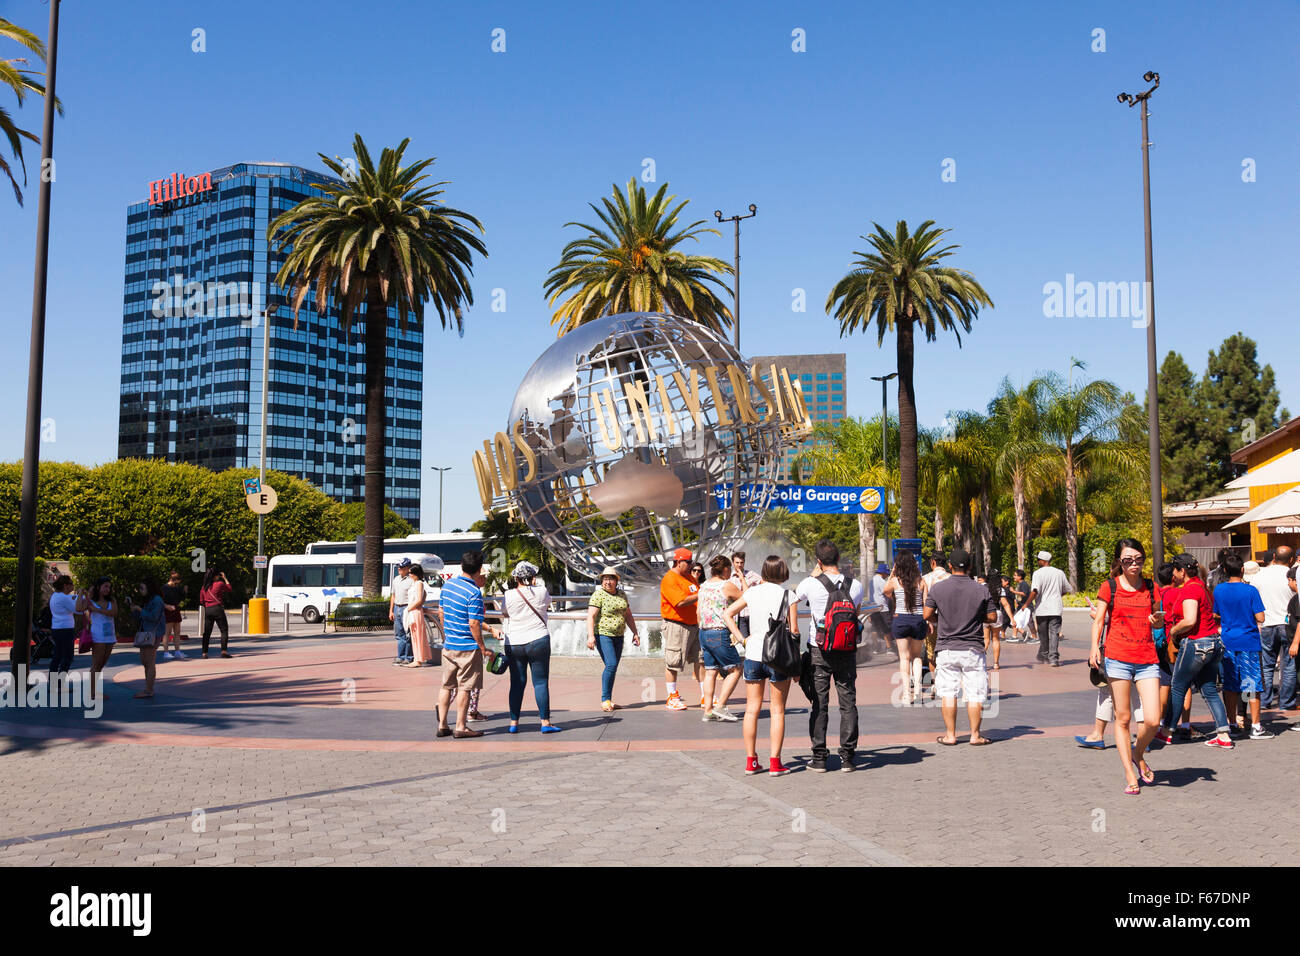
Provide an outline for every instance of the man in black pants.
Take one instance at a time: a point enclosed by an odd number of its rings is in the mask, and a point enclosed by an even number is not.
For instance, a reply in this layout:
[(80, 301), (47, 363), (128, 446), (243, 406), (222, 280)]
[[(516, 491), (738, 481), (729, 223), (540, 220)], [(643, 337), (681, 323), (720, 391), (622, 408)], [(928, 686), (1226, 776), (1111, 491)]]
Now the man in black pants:
[(833, 589), (845, 587), (856, 613), (863, 601), (863, 584), (859, 581), (847, 582), (839, 567), (840, 552), (833, 541), (824, 538), (814, 547), (818, 565), (814, 574), (800, 583), (795, 593), (798, 600), (808, 604), (812, 619), (808, 631), (808, 654), (805, 662), (811, 667), (812, 688), (809, 731), (812, 744), (811, 771), (825, 772), (828, 753), (826, 735), (829, 713), (830, 684), (834, 681), (840, 714), (839, 753), (841, 760), (840, 771), (852, 771), (858, 736), (858, 715), (856, 705), (857, 650), (826, 651), (819, 647), (829, 599)]

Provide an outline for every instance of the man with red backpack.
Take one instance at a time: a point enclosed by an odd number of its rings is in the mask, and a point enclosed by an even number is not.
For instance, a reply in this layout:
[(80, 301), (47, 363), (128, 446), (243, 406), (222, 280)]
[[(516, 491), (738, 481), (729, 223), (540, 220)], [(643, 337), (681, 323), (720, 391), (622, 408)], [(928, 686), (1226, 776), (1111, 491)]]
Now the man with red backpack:
[(839, 568), (840, 553), (836, 544), (829, 539), (821, 539), (814, 549), (817, 562), (816, 572), (798, 585), (796, 599), (807, 603), (811, 614), (805, 661), (811, 672), (810, 718), (809, 729), (812, 746), (811, 771), (825, 772), (828, 753), (826, 734), (829, 715), (830, 684), (834, 681), (840, 714), (839, 751), (841, 772), (852, 772), (858, 736), (858, 715), (856, 705), (856, 649), (863, 629), (857, 614), (863, 600), (863, 584), (857, 580), (848, 581)]

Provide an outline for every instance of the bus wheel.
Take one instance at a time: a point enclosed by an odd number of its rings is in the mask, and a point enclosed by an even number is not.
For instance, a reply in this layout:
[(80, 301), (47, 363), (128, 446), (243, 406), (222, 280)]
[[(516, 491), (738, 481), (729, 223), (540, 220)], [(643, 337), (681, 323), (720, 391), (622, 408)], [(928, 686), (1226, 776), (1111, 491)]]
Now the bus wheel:
[(319, 622), (321, 618), (320, 611), (313, 606), (305, 606), (300, 615), (304, 621), (309, 624), (314, 624)]

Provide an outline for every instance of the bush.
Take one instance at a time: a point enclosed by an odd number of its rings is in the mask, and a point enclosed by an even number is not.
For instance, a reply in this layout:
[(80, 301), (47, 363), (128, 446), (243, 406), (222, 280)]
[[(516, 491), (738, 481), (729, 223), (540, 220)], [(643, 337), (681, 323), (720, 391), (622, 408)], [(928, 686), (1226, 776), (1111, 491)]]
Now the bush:
[(1038, 568), (1037, 553), (1043, 550), (1049, 551), (1052, 555), (1051, 565), (1060, 569), (1068, 575), (1069, 570), (1068, 561), (1068, 551), (1064, 537), (1048, 536), (1040, 536), (1028, 539), (1026, 550), (1026, 559), (1029, 566), (1025, 570), (1030, 575)]
[[(0, 558), (0, 641), (13, 641), (13, 629), (17, 591), (18, 569), (18, 560), (14, 558)], [(40, 612), (45, 602), (43, 585), (45, 578), (45, 561), (37, 559), (35, 563), (35, 577), (33, 591), (32, 614), (33, 618)]]
[[(183, 579), (189, 568), (187, 557), (144, 556), (118, 557), (83, 556), (71, 558), (69, 562), (70, 573), (78, 590), (89, 589), (94, 581), (105, 576), (111, 583), (111, 593), (118, 606), (116, 621), (118, 640), (129, 640), (135, 636), (136, 626), (130, 607), (131, 601), (135, 599), (135, 587), (143, 579), (152, 578), (159, 587), (166, 582), (168, 574), (174, 569), (182, 571)], [(196, 580), (190, 581), (192, 594), (197, 595), (202, 576), (196, 576)]]

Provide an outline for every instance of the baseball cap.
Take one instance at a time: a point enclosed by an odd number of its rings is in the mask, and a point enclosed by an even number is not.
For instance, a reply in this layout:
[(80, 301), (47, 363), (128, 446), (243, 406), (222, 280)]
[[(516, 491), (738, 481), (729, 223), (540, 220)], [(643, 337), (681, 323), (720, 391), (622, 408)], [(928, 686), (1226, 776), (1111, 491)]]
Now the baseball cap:
[(954, 549), (949, 553), (948, 560), (951, 566), (963, 569), (969, 567), (971, 559), (969, 553), (962, 549)]
[(1043, 550), (1037, 553), (1037, 557), (1039, 560), (1051, 562), (1052, 556), (1051, 551)]
[(692, 560), (692, 553), (689, 549), (683, 548), (679, 548), (674, 551), (673, 556), (674, 562), (681, 561), (688, 561)]
[(876, 567), (876, 573), (885, 574), (889, 574), (889, 569), (885, 563), (881, 562)]
[(412, 562), (410, 558), (403, 558), (399, 563), (399, 568), (408, 568), (412, 566)]

